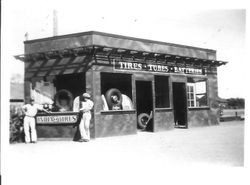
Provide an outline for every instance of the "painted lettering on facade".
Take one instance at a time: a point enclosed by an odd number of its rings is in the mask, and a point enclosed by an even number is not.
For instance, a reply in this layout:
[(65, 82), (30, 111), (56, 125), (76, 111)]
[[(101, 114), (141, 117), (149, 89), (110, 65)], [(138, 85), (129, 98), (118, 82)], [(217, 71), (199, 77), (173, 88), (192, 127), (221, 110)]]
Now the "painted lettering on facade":
[(63, 123), (67, 124), (68, 123), (76, 123), (77, 119), (77, 115), (60, 115), (52, 116), (46, 115), (44, 116), (37, 116), (36, 119), (37, 124), (54, 124), (61, 123), (59, 124)]
[(151, 72), (170, 73), (175, 73), (186, 74), (201, 75), (205, 75), (205, 70), (200, 68), (184, 67), (173, 66), (169, 65), (155, 64), (151, 64), (135, 62), (119, 61), (114, 59), (113, 63), (115, 71), (116, 70), (125, 70), (144, 71)]

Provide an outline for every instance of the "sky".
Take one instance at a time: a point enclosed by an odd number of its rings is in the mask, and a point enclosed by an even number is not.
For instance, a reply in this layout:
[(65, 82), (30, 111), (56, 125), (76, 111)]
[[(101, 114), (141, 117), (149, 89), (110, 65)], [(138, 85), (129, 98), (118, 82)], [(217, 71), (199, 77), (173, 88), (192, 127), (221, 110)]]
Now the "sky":
[(209, 9), (193, 8), (184, 9), (177, 6), (170, 8), (167, 2), (157, 4), (158, 0), (148, 3), (137, 1), (74, 1), (69, 5), (68, 1), (31, 1), (27, 0), (21, 1), (14, 0), (4, 1), (8, 9), (3, 20), (7, 25), (4, 38), (7, 46), (6, 55), (8, 62), (9, 75), (17, 73), (23, 74), (24, 70), (23, 63), (14, 59), (13, 55), (24, 54), (24, 47), (25, 33), (28, 33), (28, 40), (53, 36), (53, 10), (57, 10), (58, 22), (58, 35), (68, 34), (93, 30), (122, 35), (166, 42), (193, 46), (217, 50), (217, 60), (227, 61), (227, 64), (218, 68), (218, 81), (219, 95), (221, 98), (240, 97), (245, 97), (245, 84), (241, 82), (247, 72), (246, 65), (245, 35), (246, 11), (244, 8), (236, 9)]

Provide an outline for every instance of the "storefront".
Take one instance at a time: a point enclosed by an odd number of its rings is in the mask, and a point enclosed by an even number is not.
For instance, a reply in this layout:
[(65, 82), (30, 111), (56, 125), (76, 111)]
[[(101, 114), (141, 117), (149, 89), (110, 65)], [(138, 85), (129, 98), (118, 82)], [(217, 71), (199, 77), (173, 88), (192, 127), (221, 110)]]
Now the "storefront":
[(51, 114), (38, 114), (36, 118), (38, 137), (43, 138), (72, 138), (77, 130), (71, 126), (78, 120), (77, 106), (82, 93), (89, 92), (95, 104), (92, 114), (91, 129), (91, 138), (131, 134), (135, 134), (140, 130), (154, 132), (171, 129), (176, 127), (185, 128), (196, 126), (214, 125), (219, 123), (219, 114), (217, 77), (217, 67), (227, 62), (216, 61), (216, 51), (212, 50), (187, 46), (128, 37), (98, 32), (85, 32), (80, 33), (41, 39), (25, 41), (25, 54), (15, 57), (25, 62), (25, 99), (34, 98), (36, 103), (43, 104), (51, 110)]

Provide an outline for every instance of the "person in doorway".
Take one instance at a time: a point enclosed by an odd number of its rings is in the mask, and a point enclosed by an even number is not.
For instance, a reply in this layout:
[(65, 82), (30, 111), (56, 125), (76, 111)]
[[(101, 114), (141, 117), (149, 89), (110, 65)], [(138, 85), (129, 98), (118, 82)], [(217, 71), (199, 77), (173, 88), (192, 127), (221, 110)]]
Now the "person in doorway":
[(94, 105), (93, 101), (90, 100), (90, 95), (88, 93), (84, 93), (82, 96), (82, 101), (80, 103), (80, 112), (82, 115), (79, 126), (80, 135), (81, 137), (79, 141), (82, 142), (86, 142), (90, 141), (90, 133), (89, 128), (91, 117), (91, 112), (90, 112)]
[(48, 111), (42, 108), (43, 107), (36, 104), (34, 104), (34, 99), (30, 99), (28, 104), (25, 104), (22, 108), (23, 112), (25, 116), (24, 117), (23, 123), (25, 138), (25, 143), (36, 143), (37, 141), (37, 135), (35, 125), (35, 116), (39, 110), (46, 111), (44, 112), (49, 113)]

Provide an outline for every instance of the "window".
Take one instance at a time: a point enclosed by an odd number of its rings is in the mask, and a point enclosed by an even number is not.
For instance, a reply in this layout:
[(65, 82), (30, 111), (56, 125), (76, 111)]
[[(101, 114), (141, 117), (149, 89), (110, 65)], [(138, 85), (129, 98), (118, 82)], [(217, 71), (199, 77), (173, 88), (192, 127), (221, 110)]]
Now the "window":
[(204, 79), (192, 78), (188, 78), (187, 88), (188, 102), (188, 107), (203, 107), (208, 105), (207, 98), (207, 89), (206, 80)]
[(188, 107), (195, 107), (196, 106), (195, 95), (195, 84), (191, 83), (189, 83), (187, 84), (187, 88), (188, 102)]
[(84, 93), (86, 89), (85, 86), (85, 73), (75, 73), (73, 74), (66, 74), (53, 76), (49, 76), (42, 78), (33, 79), (32, 84), (31, 94), (30, 96), (34, 99), (37, 104), (41, 104), (42, 105), (48, 110), (54, 112), (64, 112), (73, 111), (74, 103), (74, 99)]
[(131, 76), (130, 74), (112, 73), (107, 73), (103, 72), (102, 74), (101, 72), (101, 93), (103, 104), (103, 110), (131, 110), (133, 109), (132, 98), (132, 85)]
[(169, 94), (169, 77), (165, 76), (155, 76), (155, 88), (156, 104), (156, 108), (168, 108), (170, 107)]

